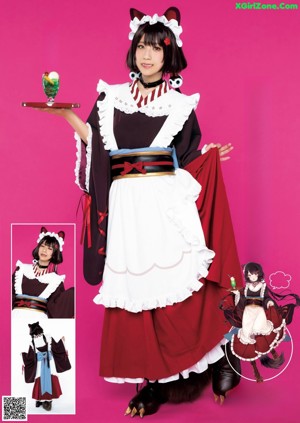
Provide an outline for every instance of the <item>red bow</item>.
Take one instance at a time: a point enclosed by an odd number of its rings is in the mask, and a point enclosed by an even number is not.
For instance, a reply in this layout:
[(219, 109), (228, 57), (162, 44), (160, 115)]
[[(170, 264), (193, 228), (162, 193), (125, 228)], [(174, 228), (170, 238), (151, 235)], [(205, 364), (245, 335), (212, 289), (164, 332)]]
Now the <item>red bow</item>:
[(98, 254), (101, 255), (105, 256), (106, 254), (104, 247), (102, 247), (98, 249)]
[(134, 163), (126, 162), (125, 160), (124, 165), (124, 169), (121, 173), (121, 175), (125, 175), (132, 171), (134, 169), (135, 169), (139, 172), (143, 174), (145, 174), (147, 173), (145, 169), (144, 168), (144, 162), (140, 162)]
[(101, 212), (97, 211), (98, 215), (98, 225), (100, 225), (104, 219), (108, 216), (108, 213), (106, 212)]
[(18, 304), (19, 307), (25, 306), (30, 307), (31, 304), (30, 301), (28, 301), (20, 300)]

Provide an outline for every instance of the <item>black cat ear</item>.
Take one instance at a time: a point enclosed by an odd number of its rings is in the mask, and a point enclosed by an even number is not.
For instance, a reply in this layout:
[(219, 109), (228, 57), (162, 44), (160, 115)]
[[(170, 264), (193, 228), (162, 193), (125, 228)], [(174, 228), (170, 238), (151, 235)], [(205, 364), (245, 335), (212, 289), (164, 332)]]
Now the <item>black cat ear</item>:
[(145, 13), (141, 12), (134, 8), (130, 8), (130, 14), (132, 21), (136, 16), (140, 21), (145, 15)]
[(65, 232), (63, 231), (59, 231), (58, 234), (58, 236), (62, 238), (64, 241), (65, 237)]
[(180, 25), (180, 14), (179, 10), (175, 7), (169, 7), (164, 14), (164, 15), (168, 20), (175, 19)]

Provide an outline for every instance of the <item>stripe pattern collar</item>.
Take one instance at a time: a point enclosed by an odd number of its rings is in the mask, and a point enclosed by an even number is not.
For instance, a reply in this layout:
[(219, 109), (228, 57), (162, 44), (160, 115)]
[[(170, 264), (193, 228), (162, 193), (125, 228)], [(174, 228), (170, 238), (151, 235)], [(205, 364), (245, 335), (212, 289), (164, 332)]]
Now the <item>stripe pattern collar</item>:
[(170, 90), (170, 88), (167, 82), (163, 80), (163, 83), (159, 85), (144, 98), (143, 97), (138, 87), (138, 80), (136, 79), (132, 84), (130, 88), (131, 93), (138, 107), (139, 108), (140, 108), (148, 104), (158, 98), (162, 95), (166, 93)]

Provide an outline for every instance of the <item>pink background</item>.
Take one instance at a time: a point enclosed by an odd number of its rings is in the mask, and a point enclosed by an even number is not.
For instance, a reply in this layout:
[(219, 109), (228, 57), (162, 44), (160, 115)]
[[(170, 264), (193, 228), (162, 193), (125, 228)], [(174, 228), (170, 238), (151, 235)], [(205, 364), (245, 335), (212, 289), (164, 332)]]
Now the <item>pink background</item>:
[[(1, 78), (0, 112), (2, 204), (1, 211), (1, 320), (3, 339), (9, 340), (10, 326), (10, 223), (59, 222), (77, 223), (77, 416), (56, 416), (56, 421), (80, 422), (87, 418), (92, 422), (108, 419), (114, 422), (123, 421), (123, 412), (136, 387), (128, 385), (117, 386), (106, 383), (98, 376), (99, 346), (103, 310), (91, 301), (97, 289), (86, 284), (82, 278), (80, 237), (81, 213), (76, 213), (81, 194), (74, 184), (75, 145), (71, 129), (59, 118), (20, 107), (21, 101), (44, 101), (40, 77), (44, 71), (57, 70), (61, 77), (61, 89), (56, 100), (80, 102), (79, 116), (86, 118), (96, 98), (96, 87), (99, 77), (110, 83), (128, 81), (128, 71), (124, 65), (126, 52), (129, 46), (129, 7), (136, 7), (148, 13), (162, 13), (172, 4), (166, 0), (101, 2), (97, 0), (54, 0), (50, 2), (15, 0), (11, 2), (1, 1), (0, 26)], [(298, 243), (299, 239), (299, 202), (298, 187), (300, 176), (298, 137), (300, 132), (299, 108), (300, 43), (299, 10), (236, 10), (234, 0), (194, 1), (173, 1), (182, 11), (183, 46), (190, 67), (184, 72), (183, 93), (201, 92), (201, 98), (197, 112), (203, 135), (203, 144), (211, 141), (232, 142), (235, 148), (230, 162), (222, 164), (241, 262), (259, 261), (267, 274), (281, 270), (292, 275), (292, 291), (299, 293)], [(298, 400), (300, 367), (299, 356), (299, 310), (295, 311), (294, 321), (290, 327), (294, 342), (294, 354), (290, 365), (280, 377), (260, 385), (244, 380), (221, 408), (213, 403), (211, 391), (207, 390), (202, 399), (191, 405), (165, 405), (157, 415), (149, 418), (156, 422), (170, 422), (186, 420), (208, 422), (242, 420), (246, 423), (261, 415), (266, 423), (283, 418), (289, 422), (298, 422), (299, 404)], [(10, 374), (9, 369), (10, 355), (9, 342), (1, 342), (1, 395), (10, 395)], [(29, 416), (29, 422), (45, 422), (49, 417)]]

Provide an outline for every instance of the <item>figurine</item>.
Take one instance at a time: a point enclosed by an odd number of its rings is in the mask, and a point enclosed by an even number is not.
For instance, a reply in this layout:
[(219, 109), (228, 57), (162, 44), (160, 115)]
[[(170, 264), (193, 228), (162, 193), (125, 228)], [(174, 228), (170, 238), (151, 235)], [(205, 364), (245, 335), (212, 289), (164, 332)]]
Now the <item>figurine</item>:
[[(277, 349), (281, 342), (286, 339), (286, 327), (292, 320), (294, 308), (300, 305), (300, 299), (298, 295), (290, 293), (286, 295), (277, 294), (273, 292), (268, 288), (264, 279), (264, 274), (261, 264), (250, 262), (244, 266), (243, 272), (246, 283), (245, 287), (238, 289), (231, 284), (233, 288), (230, 294), (225, 297), (219, 307), (223, 310), (227, 321), (232, 324), (233, 328), (225, 337), (230, 340), (230, 350), (232, 354), (242, 360), (251, 362), (257, 382), (263, 382), (263, 379), (259, 372), (256, 363), (258, 358), (263, 366), (278, 369), (284, 362), (284, 353), (278, 354)], [(282, 304), (288, 297), (292, 297), (295, 301), (295, 303)], [(272, 354), (272, 358), (268, 355)]]

